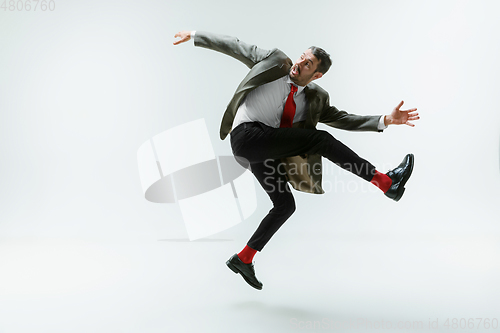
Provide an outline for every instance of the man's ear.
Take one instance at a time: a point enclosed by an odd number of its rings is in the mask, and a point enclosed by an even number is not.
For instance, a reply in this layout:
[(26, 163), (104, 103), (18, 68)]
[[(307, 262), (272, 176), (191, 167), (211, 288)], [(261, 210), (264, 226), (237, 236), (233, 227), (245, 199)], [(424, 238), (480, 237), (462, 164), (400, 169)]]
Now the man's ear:
[(316, 72), (315, 73), (312, 78), (314, 80), (321, 78), (323, 75), (323, 73), (322, 73), (318, 71)]

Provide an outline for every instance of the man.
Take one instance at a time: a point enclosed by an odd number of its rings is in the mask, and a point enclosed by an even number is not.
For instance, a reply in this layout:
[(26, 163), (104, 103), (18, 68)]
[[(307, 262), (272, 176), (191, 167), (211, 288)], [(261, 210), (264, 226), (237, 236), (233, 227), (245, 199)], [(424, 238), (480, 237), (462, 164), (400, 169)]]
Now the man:
[(412, 154), (408, 154), (399, 166), (386, 174), (379, 173), (373, 166), (327, 132), (315, 129), (318, 121), (340, 129), (359, 131), (381, 131), (391, 124), (404, 124), (414, 127), (412, 121), (420, 119), (416, 109), (402, 110), (403, 101), (387, 116), (360, 116), (347, 113), (329, 105), (329, 94), (311, 81), (319, 79), (327, 72), (331, 64), (330, 56), (323, 49), (316, 47), (308, 48), (294, 64), (280, 49), (266, 50), (244, 43), (233, 37), (197, 31), (181, 31), (175, 35), (174, 46), (186, 42), (193, 38), (195, 45), (221, 52), (239, 60), (249, 67), (250, 71), (238, 87), (223, 116), (220, 131), (221, 140), (230, 133), (232, 150), (238, 161), (247, 160), (252, 172), (273, 202), (273, 208), (263, 220), (242, 251), (232, 256), (226, 263), (229, 268), (242, 276), (249, 285), (260, 290), (263, 285), (256, 277), (252, 261), (256, 252), (261, 250), (279, 228), (295, 211), (295, 203), (288, 184), (301, 191), (319, 194), (324, 193), (321, 187), (321, 156), (377, 186), (390, 198), (396, 201), (400, 200), (413, 168), (414, 158)]

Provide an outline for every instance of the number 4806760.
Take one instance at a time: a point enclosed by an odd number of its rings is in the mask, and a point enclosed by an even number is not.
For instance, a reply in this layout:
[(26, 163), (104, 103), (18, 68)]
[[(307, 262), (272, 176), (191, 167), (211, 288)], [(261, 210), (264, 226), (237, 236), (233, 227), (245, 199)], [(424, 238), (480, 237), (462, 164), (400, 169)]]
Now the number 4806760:
[(487, 318), (450, 318), (445, 319), (444, 327), (447, 329), (467, 329), (465, 328), (472, 329), (477, 329), (481, 328), (488, 329), (492, 328), (493, 329), (497, 329), (499, 326), (499, 322), (497, 318), (491, 318), (493, 319)]
[(0, 6), (0, 9), (3, 9), (5, 11), (31, 11), (31, 10), (35, 11), (39, 10), (44, 11), (55, 11), (55, 1), (51, 0), (47, 1), (48, 0), (4, 0)]

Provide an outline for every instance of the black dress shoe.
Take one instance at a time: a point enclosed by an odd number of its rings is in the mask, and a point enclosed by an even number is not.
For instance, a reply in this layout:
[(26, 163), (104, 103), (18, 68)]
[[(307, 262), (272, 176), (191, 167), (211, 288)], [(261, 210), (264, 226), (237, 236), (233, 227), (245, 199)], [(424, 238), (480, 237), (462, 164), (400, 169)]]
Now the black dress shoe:
[(404, 186), (408, 180), (411, 175), (413, 169), (414, 161), (414, 154), (407, 154), (401, 164), (396, 168), (390, 171), (385, 175), (389, 176), (392, 180), (392, 184), (389, 190), (384, 194), (388, 197), (396, 201), (400, 200), (405, 190)]
[(229, 268), (235, 273), (237, 274), (239, 273), (249, 285), (256, 289), (261, 290), (264, 285), (256, 278), (255, 273), (254, 266), (252, 263), (248, 264), (243, 263), (239, 258), (237, 254), (234, 254), (226, 263)]

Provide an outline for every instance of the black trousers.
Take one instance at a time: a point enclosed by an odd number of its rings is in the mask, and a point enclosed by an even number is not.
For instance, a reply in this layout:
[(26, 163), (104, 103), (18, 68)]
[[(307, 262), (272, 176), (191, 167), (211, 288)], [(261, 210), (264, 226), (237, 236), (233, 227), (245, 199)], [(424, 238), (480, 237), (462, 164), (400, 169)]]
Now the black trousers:
[(366, 180), (371, 181), (375, 172), (375, 167), (367, 161), (363, 159), (350, 149), (327, 132), (314, 129), (286, 128), (273, 128), (257, 122), (239, 124), (231, 133), (231, 145), (235, 157), (250, 164), (252, 172), (268, 195), (273, 203), (273, 207), (263, 220), (248, 242), (248, 246), (260, 252), (274, 234), (295, 211), (295, 202), (289, 186), (287, 182), (284, 168), (279, 167), (280, 158), (308, 154), (319, 154), (336, 164)]

